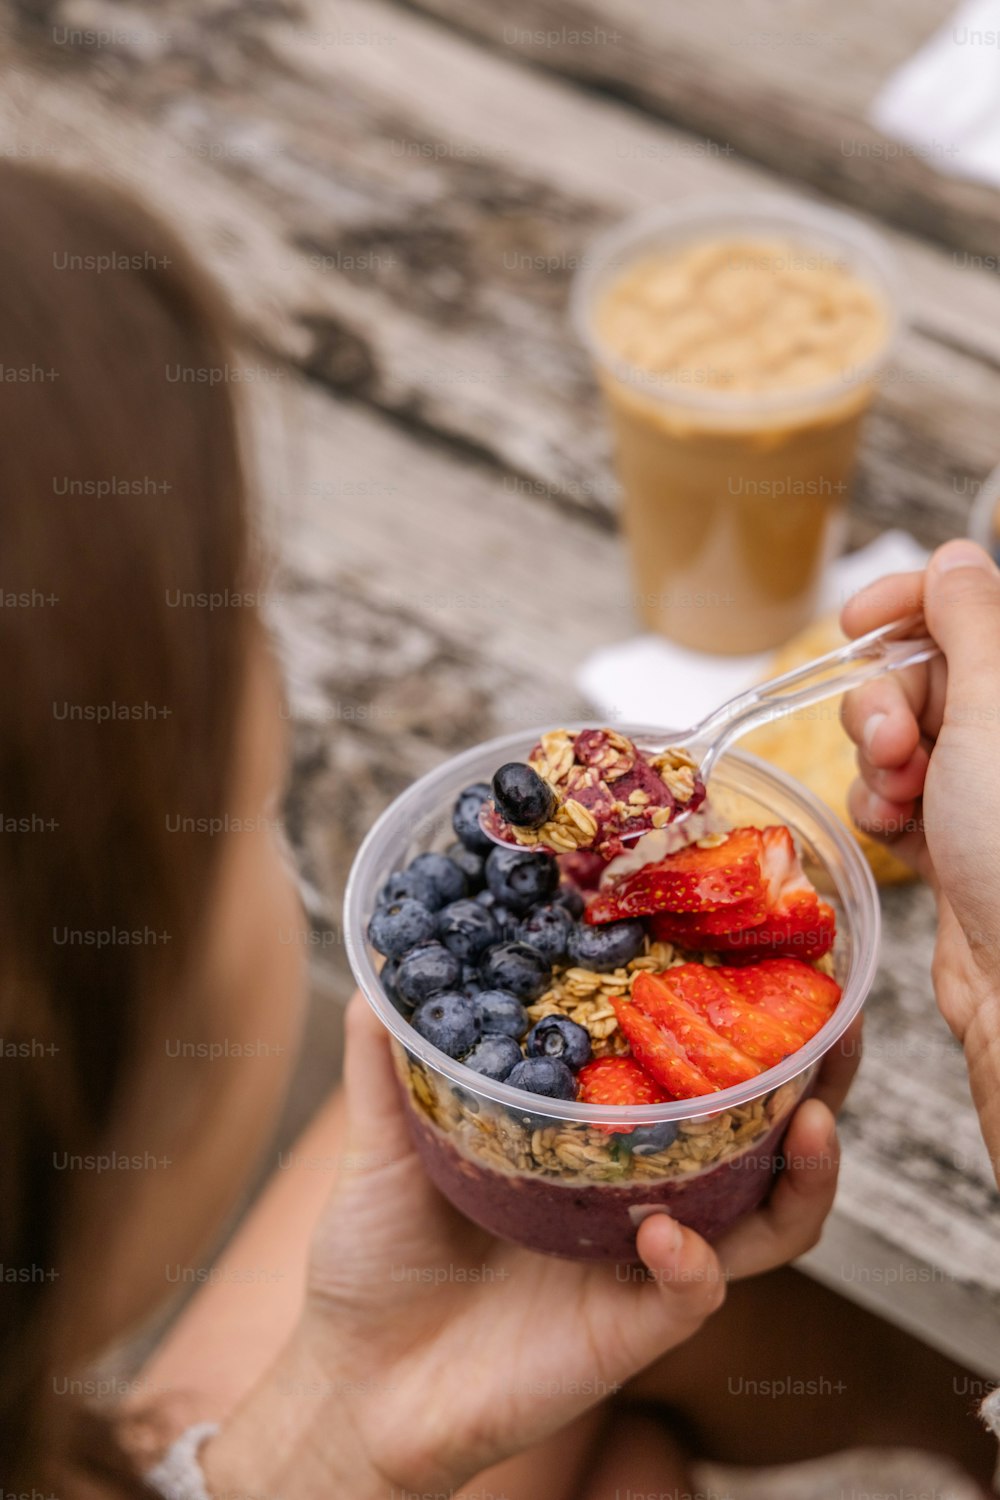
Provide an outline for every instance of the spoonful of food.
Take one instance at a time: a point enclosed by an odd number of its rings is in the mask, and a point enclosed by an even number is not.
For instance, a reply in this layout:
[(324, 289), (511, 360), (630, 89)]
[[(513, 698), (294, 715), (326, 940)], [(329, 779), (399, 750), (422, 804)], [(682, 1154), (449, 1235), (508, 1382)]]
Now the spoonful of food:
[(800, 667), (758, 685), (733, 698), (694, 727), (657, 741), (634, 742), (614, 729), (556, 730), (542, 735), (527, 762), (508, 762), (493, 778), (493, 798), (483, 803), (478, 820), (484, 833), (498, 845), (558, 854), (591, 850), (608, 859), (651, 830), (682, 821), (701, 806), (716, 760), (735, 740), (752, 729), (853, 689), (876, 676), (929, 661), (940, 649), (927, 634), (921, 614), (885, 625)]

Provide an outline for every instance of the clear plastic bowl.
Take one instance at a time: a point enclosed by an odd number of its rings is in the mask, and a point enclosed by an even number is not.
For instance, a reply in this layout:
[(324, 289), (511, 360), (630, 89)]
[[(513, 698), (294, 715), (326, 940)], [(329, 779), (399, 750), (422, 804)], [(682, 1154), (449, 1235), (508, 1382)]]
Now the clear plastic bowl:
[[(856, 841), (830, 811), (795, 780), (742, 751), (725, 754), (712, 777), (708, 812), (698, 830), (784, 822), (794, 831), (809, 876), (837, 909), (838, 931), (833, 963), (844, 995), (830, 1020), (803, 1048), (766, 1073), (710, 1097), (626, 1109), (541, 1098), (486, 1079), (441, 1053), (413, 1031), (379, 984), (378, 956), (366, 941), (366, 927), (383, 882), (419, 852), (453, 842), (450, 811), (465, 785), (489, 779), (500, 763), (527, 757), (539, 734), (524, 731), (487, 742), (446, 762), (411, 786), (382, 815), (360, 848), (349, 878), (345, 902), (345, 939), (351, 967), (364, 994), (390, 1033), (413, 1140), (434, 1183), (467, 1217), (492, 1233), (541, 1252), (579, 1259), (635, 1261), (635, 1230), (646, 1215), (663, 1210), (711, 1239), (764, 1200), (779, 1161), (780, 1144), (792, 1111), (812, 1086), (820, 1061), (860, 1010), (876, 972), (881, 914), (874, 879)], [(635, 739), (670, 738), (662, 730), (621, 724), (621, 731)], [(649, 1127), (656, 1127), (663, 1146), (650, 1150)]]

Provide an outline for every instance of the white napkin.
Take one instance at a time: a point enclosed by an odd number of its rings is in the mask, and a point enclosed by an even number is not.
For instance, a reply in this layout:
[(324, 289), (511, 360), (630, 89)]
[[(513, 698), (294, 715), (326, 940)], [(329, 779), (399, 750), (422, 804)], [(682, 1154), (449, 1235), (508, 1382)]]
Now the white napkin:
[(872, 105), (871, 120), (883, 133), (908, 144), (918, 156), (943, 173), (1000, 184), (1000, 0), (965, 0), (924, 46), (892, 75)]
[[(577, 671), (576, 684), (604, 722), (627, 721), (679, 727), (694, 723), (766, 674), (772, 654), (728, 657), (698, 653), (654, 635), (645, 635), (602, 649), (590, 656)], [(929, 555), (907, 532), (889, 530), (867, 546), (836, 561), (827, 572), (821, 592), (819, 616), (838, 611), (848, 598), (866, 585), (887, 574), (923, 568)]]

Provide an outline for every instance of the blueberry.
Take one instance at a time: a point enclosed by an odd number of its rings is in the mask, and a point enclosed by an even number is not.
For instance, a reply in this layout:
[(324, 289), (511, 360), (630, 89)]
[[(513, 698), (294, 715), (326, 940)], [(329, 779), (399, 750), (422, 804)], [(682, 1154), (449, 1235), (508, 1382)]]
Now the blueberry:
[(477, 783), (463, 789), (454, 806), (452, 817), (452, 826), (457, 837), (466, 848), (481, 855), (487, 855), (494, 846), (492, 842), (479, 826), (479, 814), (484, 802), (491, 798), (492, 792), (488, 783)]
[(471, 899), (462, 899), (447, 906), (436, 917), (439, 940), (463, 962), (472, 962), (488, 947), (499, 942), (499, 933), (492, 913), (484, 906)]
[(411, 1019), (412, 1027), (436, 1048), (452, 1058), (462, 1058), (478, 1041), (481, 1034), (481, 1027), (474, 1003), (469, 997), (456, 993), (445, 992), (428, 999), (418, 1006)]
[(400, 961), (394, 983), (398, 996), (412, 1005), (417, 1005), (438, 993), (454, 988), (460, 981), (462, 969), (459, 959), (437, 941), (423, 943), (406, 953)]
[(541, 953), (526, 944), (518, 942), (505, 942), (487, 950), (480, 962), (480, 971), (486, 987), (507, 990), (520, 1000), (531, 1001), (543, 993), (550, 979), (551, 967)]
[(571, 1100), (575, 1098), (575, 1079), (569, 1068), (562, 1060), (544, 1057), (524, 1059), (516, 1064), (505, 1080), (511, 1086), (531, 1093), (553, 1098)]
[(527, 1057), (546, 1057), (562, 1059), (574, 1072), (590, 1060), (592, 1053), (590, 1035), (584, 1027), (561, 1015), (552, 1015), (543, 1018), (529, 1032), (526, 1043)]
[(468, 883), (465, 874), (454, 861), (444, 854), (433, 852), (426, 852), (417, 856), (408, 867), (408, 871), (416, 871), (429, 880), (439, 899), (437, 903), (439, 907), (460, 899), (468, 893)]
[(399, 960), (391, 959), (385, 962), (379, 972), (379, 978), (383, 988), (389, 993), (394, 989), (396, 976), (398, 972)]
[(437, 917), (419, 901), (408, 899), (394, 902), (392, 906), (377, 906), (368, 925), (368, 941), (388, 958), (402, 958), (403, 954), (432, 937), (437, 924)]
[(577, 887), (569, 884), (562, 884), (552, 899), (555, 903), (565, 908), (574, 919), (579, 919), (583, 914), (585, 903), (581, 892)]
[(673, 1122), (665, 1122), (655, 1125), (639, 1127), (630, 1132), (616, 1137), (635, 1156), (651, 1155), (668, 1148), (674, 1143), (678, 1134), (678, 1125)]
[(406, 899), (416, 899), (431, 910), (435, 910), (444, 903), (438, 898), (434, 884), (426, 875), (411, 868), (405, 870), (394, 872), (384, 884), (378, 898), (378, 905), (391, 905)]
[(492, 794), (498, 812), (508, 823), (523, 827), (538, 828), (554, 814), (558, 804), (555, 792), (530, 765), (523, 762), (509, 762), (499, 768), (492, 780)]
[(485, 1035), (462, 1060), (465, 1065), (487, 1077), (499, 1081), (506, 1079), (512, 1070), (522, 1059), (521, 1050), (516, 1040), (508, 1036), (494, 1033)]
[(498, 941), (506, 941), (515, 939), (517, 935), (517, 927), (520, 919), (511, 912), (508, 908), (498, 901), (492, 892), (487, 889), (478, 893), (474, 900), (486, 907), (492, 914), (498, 930)]
[(484, 854), (474, 852), (459, 841), (448, 846), (445, 853), (466, 875), (469, 891), (479, 891), (485, 883), (485, 858)]
[(399, 995), (396, 986), (399, 964), (399, 960), (388, 960), (383, 966), (379, 974), (379, 979), (383, 989), (392, 1004), (407, 1016), (413, 1007)]
[(568, 953), (573, 965), (601, 972), (607, 972), (622, 967), (642, 952), (645, 933), (640, 920), (625, 920), (602, 925), (577, 924), (569, 934)]
[(553, 903), (535, 906), (518, 925), (516, 935), (518, 939), (537, 949), (552, 964), (564, 961), (567, 953), (567, 943), (574, 921), (564, 906)]
[(517, 912), (525, 912), (529, 907), (550, 898), (558, 886), (559, 876), (558, 866), (553, 856), (519, 849), (512, 849), (495, 846), (487, 858), (485, 868), (488, 887), (500, 903)]
[(513, 1038), (520, 1038), (528, 1028), (529, 1020), (526, 1010), (517, 997), (504, 990), (484, 989), (475, 998), (484, 1034), (494, 1033), (507, 1035)]
[(477, 996), (483, 990), (483, 983), (477, 967), (470, 964), (463, 964), (461, 978), (461, 988), (463, 993)]

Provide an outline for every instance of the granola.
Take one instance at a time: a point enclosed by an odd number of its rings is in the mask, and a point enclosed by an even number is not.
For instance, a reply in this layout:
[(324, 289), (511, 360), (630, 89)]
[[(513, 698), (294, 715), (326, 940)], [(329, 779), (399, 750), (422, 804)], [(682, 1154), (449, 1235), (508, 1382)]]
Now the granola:
[(686, 961), (683, 951), (670, 944), (658, 943), (647, 939), (644, 954), (631, 961), (625, 968), (603, 974), (584, 968), (565, 966), (554, 968), (552, 986), (527, 1010), (532, 1025), (545, 1016), (560, 1013), (584, 1027), (590, 1035), (594, 1056), (623, 1055), (630, 1049), (621, 1033), (610, 1000), (629, 996), (635, 973), (644, 969), (658, 972)]
[(528, 757), (528, 764), (553, 793), (554, 809), (541, 823), (532, 826), (503, 817), (499, 803), (484, 810), (486, 825), (496, 837), (523, 847), (562, 854), (593, 849), (607, 859), (623, 850), (622, 838), (667, 826), (681, 811), (690, 811), (700, 805), (706, 793), (695, 760), (679, 746), (649, 757), (626, 736), (611, 728), (587, 729), (574, 734), (564, 728), (545, 733)]
[(517, 1113), (452, 1087), (445, 1079), (394, 1043), (397, 1068), (418, 1114), (446, 1135), (455, 1148), (487, 1168), (508, 1174), (527, 1173), (566, 1183), (670, 1180), (704, 1171), (742, 1153), (769, 1134), (789, 1114), (802, 1097), (814, 1073), (813, 1069), (746, 1105), (680, 1120), (673, 1144), (645, 1155), (629, 1149), (629, 1133), (614, 1134), (597, 1127), (564, 1120), (541, 1125), (536, 1115)]

